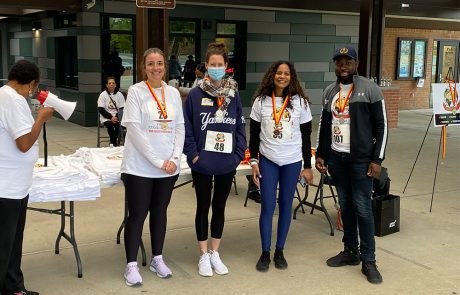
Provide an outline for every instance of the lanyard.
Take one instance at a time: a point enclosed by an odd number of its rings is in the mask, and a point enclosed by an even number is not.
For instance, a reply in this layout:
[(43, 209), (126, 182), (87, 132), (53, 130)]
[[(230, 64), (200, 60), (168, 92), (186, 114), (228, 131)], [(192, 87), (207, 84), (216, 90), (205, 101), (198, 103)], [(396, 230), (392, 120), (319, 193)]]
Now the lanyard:
[(343, 113), (348, 102), (351, 94), (353, 90), (354, 86), (353, 84), (350, 89), (346, 95), (344, 102), (342, 99), (341, 93), (342, 87), (340, 87), (338, 100), (339, 108), (339, 113)]
[(223, 97), (217, 97), (216, 100), (218, 108), (219, 108), (223, 105), (225, 98)]
[(147, 80), (145, 82), (149, 90), (157, 104), (163, 117), (163, 119), (167, 119), (166, 103), (165, 100), (164, 88), (162, 85), (161, 89), (162, 101), (164, 103), (161, 103)]
[(286, 96), (285, 100), (279, 112), (276, 111), (276, 104), (274, 92), (272, 92), (272, 98), (273, 114), (275, 125), (278, 125), (286, 108), (288, 102), (290, 98), (289, 96)]

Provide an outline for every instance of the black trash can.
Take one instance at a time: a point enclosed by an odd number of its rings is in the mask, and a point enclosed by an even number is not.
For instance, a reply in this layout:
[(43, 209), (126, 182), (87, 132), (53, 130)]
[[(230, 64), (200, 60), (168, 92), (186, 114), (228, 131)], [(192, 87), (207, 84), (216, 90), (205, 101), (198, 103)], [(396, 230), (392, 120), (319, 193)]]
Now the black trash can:
[(400, 231), (400, 198), (401, 197), (389, 194), (376, 197), (373, 200), (373, 205), (375, 228), (375, 235), (380, 237)]

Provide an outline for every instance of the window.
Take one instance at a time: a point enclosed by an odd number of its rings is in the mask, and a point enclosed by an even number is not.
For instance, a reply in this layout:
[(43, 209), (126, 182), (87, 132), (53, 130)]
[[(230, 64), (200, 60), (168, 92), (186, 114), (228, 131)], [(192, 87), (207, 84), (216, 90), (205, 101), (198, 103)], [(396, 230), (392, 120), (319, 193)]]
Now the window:
[(57, 37), (56, 40), (56, 55), (56, 73), (56, 86), (59, 87), (78, 89), (78, 72), (77, 49), (77, 37)]
[(407, 80), (419, 78), (424, 78), (426, 69), (426, 60), (427, 40), (412, 39), (406, 38), (398, 38), (398, 61), (396, 77), (399, 80)]

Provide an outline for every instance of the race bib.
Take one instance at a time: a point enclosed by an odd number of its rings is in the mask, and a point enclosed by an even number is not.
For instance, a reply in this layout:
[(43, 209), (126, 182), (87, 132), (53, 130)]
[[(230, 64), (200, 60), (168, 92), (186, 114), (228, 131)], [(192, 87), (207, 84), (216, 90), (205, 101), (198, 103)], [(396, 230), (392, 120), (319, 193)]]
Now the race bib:
[(348, 124), (333, 124), (333, 130), (332, 139), (335, 144), (342, 145), (349, 145), (350, 143), (350, 125)]
[(205, 150), (207, 151), (223, 153), (232, 153), (233, 143), (233, 138), (232, 133), (213, 131), (208, 130), (206, 134)]
[(282, 120), (277, 124), (275, 124), (274, 120), (270, 118), (271, 119), (263, 120), (263, 126), (265, 133), (268, 138), (282, 140), (290, 140), (292, 136), (292, 121), (288, 121)]

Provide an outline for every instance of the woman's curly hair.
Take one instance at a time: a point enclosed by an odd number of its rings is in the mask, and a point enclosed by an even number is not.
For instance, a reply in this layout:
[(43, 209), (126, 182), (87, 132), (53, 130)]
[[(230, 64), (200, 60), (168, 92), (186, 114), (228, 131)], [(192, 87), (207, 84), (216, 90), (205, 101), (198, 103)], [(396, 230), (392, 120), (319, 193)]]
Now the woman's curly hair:
[[(253, 98), (253, 100), (259, 97), (263, 100), (266, 96), (271, 97), (273, 92), (275, 91), (275, 86), (274, 81), (275, 75), (280, 65), (285, 64), (289, 67), (290, 73), (290, 82), (288, 86), (283, 91), (283, 102), (286, 96), (293, 97), (291, 96), (297, 95), (304, 99), (305, 105), (309, 105), (309, 98), (305, 94), (301, 86), (298, 78), (297, 73), (293, 65), (287, 61), (281, 60), (275, 62), (269, 67), (264, 76), (262, 81), (257, 90)], [(291, 100), (289, 101), (287, 107), (292, 108)]]

